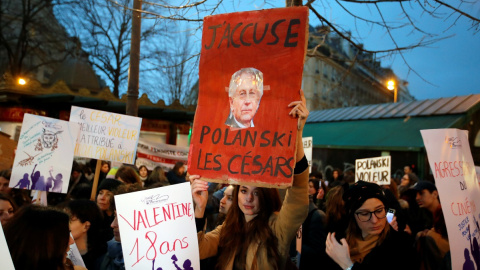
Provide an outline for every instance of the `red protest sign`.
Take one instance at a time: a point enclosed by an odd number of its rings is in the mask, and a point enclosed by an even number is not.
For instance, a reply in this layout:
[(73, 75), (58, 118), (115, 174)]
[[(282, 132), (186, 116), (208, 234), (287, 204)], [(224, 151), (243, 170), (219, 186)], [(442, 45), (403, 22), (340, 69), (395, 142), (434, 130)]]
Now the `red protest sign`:
[(290, 102), (300, 100), (299, 92), (301, 85), (308, 25), (308, 7), (293, 7), (280, 9), (224, 14), (206, 17), (204, 23), (200, 68), (199, 95), (189, 155), (189, 174), (200, 174), (205, 179), (218, 182), (242, 183), (259, 186), (286, 187), (291, 185), (295, 160), (295, 144), (297, 120), (287, 114), (291, 109), (287, 107)]

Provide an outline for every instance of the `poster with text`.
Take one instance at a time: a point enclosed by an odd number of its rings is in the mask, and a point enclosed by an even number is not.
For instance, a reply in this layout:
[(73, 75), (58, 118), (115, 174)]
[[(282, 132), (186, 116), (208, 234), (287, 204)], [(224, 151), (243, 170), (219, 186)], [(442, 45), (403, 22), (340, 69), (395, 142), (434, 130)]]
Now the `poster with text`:
[(76, 140), (79, 133), (79, 126), (66, 121), (35, 115), (25, 113), (18, 143), (10, 180), (10, 187), (15, 188), (54, 192), (59, 193), (67, 193), (73, 161), (73, 154)]
[(114, 196), (115, 201), (122, 247), (126, 269), (136, 270), (151, 269), (200, 269), (199, 262), (199, 252), (190, 182), (163, 187)]
[(134, 164), (134, 160), (136, 153), (142, 119), (137, 117), (79, 107), (71, 106), (70, 122), (77, 122), (80, 128), (80, 133), (77, 140), (74, 152), (75, 156), (85, 157), (129, 164)]
[(477, 256), (479, 237), (480, 210), (475, 207), (480, 204), (480, 189), (476, 177), (475, 169), (467, 135), (467, 131), (455, 129), (438, 129), (434, 130), (422, 130), (421, 132), (426, 149), (430, 166), (433, 174), (441, 202), (442, 209), (446, 223), (452, 262), (452, 269), (463, 269), (466, 260), (475, 261), (480, 260)]
[(355, 182), (360, 180), (368, 182), (372, 182), (381, 185), (389, 185), (391, 181), (391, 156), (382, 156), (379, 157), (360, 159), (355, 160)]
[(135, 164), (138, 168), (143, 165), (146, 166), (148, 170), (152, 170), (159, 165), (165, 171), (170, 171), (174, 167), (177, 162), (182, 162), (185, 164), (185, 168), (187, 171), (188, 152), (189, 148), (174, 145), (154, 143), (144, 139), (140, 139), (138, 144), (137, 153), (137, 158)]
[(286, 8), (225, 14), (205, 17), (204, 21), (199, 76), (199, 97), (194, 122), (188, 165), (190, 174), (197, 174), (210, 181), (217, 182), (244, 183), (257, 186), (286, 187), (291, 185), (295, 163), (297, 119), (288, 115), (291, 109), (287, 104), (299, 100), (306, 46), (308, 23), (308, 7), (292, 7)]
[(312, 164), (313, 146), (313, 137), (306, 137), (302, 138), (304, 150), (305, 155), (307, 159), (309, 166), (309, 173), (313, 172), (312, 171)]

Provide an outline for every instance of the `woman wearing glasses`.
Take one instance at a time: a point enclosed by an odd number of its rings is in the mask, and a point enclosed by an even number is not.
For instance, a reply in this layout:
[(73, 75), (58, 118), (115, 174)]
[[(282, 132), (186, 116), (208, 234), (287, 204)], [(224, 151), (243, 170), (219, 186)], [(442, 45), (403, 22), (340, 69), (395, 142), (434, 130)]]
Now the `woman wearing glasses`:
[(418, 269), (418, 260), (410, 238), (403, 232), (398, 232), (392, 229), (388, 223), (386, 218), (387, 208), (385, 195), (379, 185), (362, 181), (358, 181), (347, 190), (343, 196), (349, 220), (346, 232), (346, 238), (342, 238), (339, 243), (335, 237), (335, 233), (328, 234), (326, 244), (326, 253), (343, 269), (349, 270), (366, 269)]

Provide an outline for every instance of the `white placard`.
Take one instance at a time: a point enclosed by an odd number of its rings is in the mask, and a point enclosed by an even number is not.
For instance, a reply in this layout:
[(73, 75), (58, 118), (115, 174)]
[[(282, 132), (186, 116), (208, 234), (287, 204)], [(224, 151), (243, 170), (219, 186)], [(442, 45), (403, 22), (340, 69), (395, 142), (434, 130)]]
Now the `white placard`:
[(467, 251), (471, 260), (473, 260), (473, 255), (474, 250), (471, 250), (471, 241), (476, 242), (479, 238), (480, 209), (475, 208), (480, 204), (480, 189), (476, 177), (475, 168), (468, 140), (467, 131), (455, 129), (438, 129), (434, 130), (422, 130), (421, 132), (426, 149), (430, 166), (434, 177), (441, 202), (443, 212), (446, 223), (450, 248), (452, 264), (452, 269), (463, 269), (463, 265), (465, 261), (465, 251)]
[(184, 183), (114, 196), (120, 232), (121, 242), (126, 268), (134, 270), (141, 269), (200, 269), (198, 245), (190, 183)]
[(75, 149), (75, 156), (85, 157), (124, 163), (130, 164), (134, 164), (134, 160), (138, 143), (142, 119), (137, 117), (130, 116), (73, 106), (71, 107), (70, 122), (74, 122), (79, 123), (80, 129), (80, 133), (77, 139)]
[(313, 137), (304, 137), (302, 139), (304, 150), (305, 155), (307, 159), (309, 166), (309, 173), (313, 172), (312, 171), (312, 165), (313, 147)]
[(166, 144), (154, 143), (144, 139), (140, 139), (139, 144), (138, 142), (136, 165), (138, 167), (145, 165), (149, 170), (153, 170), (157, 166), (159, 166), (166, 171), (171, 170), (177, 162), (182, 161), (185, 165), (185, 169), (187, 169), (188, 155), (189, 148)]
[(79, 131), (79, 127), (66, 121), (35, 115), (25, 113), (11, 175), (10, 187), (15, 188), (36, 190), (63, 193), (67, 192), (73, 161), (73, 155), (75, 144)]
[[(67, 257), (71, 260), (73, 265), (75, 266), (79, 265), (78, 266), (86, 267), (77, 246), (75, 242), (72, 242), (74, 243), (70, 245), (70, 248), (67, 253)], [(73, 236), (70, 232), (70, 236), (73, 240)]]
[(5, 237), (3, 229), (1, 225), (0, 226), (0, 258), (1, 266), (2, 270), (15, 270), (14, 266), (9, 250)]
[(379, 185), (389, 185), (391, 180), (391, 156), (382, 156), (379, 157), (360, 159), (355, 160), (355, 181), (363, 180), (363, 181), (375, 183)]

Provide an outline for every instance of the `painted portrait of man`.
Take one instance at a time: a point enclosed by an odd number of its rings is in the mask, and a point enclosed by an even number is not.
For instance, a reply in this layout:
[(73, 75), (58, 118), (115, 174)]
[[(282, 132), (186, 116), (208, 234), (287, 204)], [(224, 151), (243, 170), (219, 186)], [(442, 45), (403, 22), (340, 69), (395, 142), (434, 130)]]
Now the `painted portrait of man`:
[(242, 68), (233, 74), (230, 82), (228, 91), (229, 99), (230, 112), (225, 124), (233, 128), (245, 128), (254, 127), (253, 119), (259, 107), (263, 92), (263, 73), (255, 68)]

